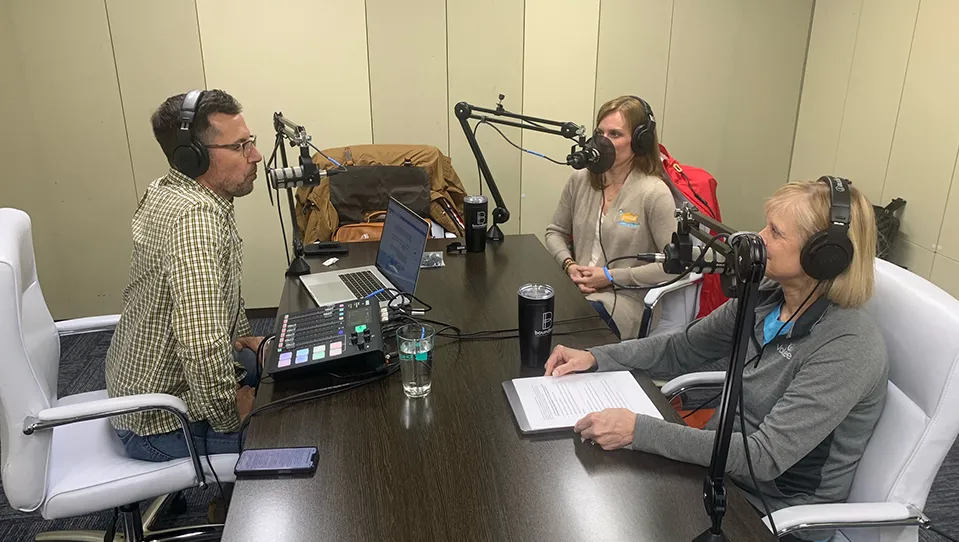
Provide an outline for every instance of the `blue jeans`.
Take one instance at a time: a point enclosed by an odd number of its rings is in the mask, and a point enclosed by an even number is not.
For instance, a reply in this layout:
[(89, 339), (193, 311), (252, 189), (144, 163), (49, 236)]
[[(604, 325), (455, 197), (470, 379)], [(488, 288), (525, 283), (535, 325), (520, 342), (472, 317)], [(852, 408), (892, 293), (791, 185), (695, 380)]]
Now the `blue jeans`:
[[(171, 432), (156, 435), (140, 436), (128, 430), (116, 430), (129, 457), (140, 460), (159, 462), (190, 456), (182, 428)], [(239, 433), (221, 433), (214, 430), (206, 420), (189, 423), (198, 455), (237, 453), (239, 441)], [(255, 387), (260, 374), (255, 352), (249, 349), (234, 353), (235, 359), (245, 367), (247, 375), (239, 384)]]
[(621, 334), (618, 327), (605, 307), (602, 302), (598, 301), (589, 300), (589, 302), (596, 311), (602, 320), (607, 324), (610, 329), (617, 337), (621, 339)]

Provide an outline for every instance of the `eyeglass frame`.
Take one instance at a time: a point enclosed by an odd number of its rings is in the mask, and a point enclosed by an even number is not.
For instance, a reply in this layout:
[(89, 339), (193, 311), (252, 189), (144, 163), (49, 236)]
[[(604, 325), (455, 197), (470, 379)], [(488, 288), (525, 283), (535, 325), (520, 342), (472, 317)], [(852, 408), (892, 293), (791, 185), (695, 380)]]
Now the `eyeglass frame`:
[[(256, 135), (252, 135), (242, 142), (229, 144), (222, 144), (204, 145), (205, 148), (210, 149), (229, 149), (242, 154), (244, 158), (249, 158), (250, 151), (246, 149), (255, 147), (257, 137)], [(252, 146), (247, 147), (248, 143)]]

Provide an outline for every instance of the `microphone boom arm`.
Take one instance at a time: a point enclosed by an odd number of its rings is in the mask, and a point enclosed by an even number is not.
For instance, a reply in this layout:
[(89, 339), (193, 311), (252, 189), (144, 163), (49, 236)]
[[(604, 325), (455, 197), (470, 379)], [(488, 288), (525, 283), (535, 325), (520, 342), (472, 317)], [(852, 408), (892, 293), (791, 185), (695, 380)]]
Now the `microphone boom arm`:
[[(492, 212), (492, 223), (487, 233), (487, 239), (491, 241), (502, 241), (504, 237), (499, 225), (509, 221), (510, 213), (494, 180), (488, 164), (467, 120), (472, 119), (491, 124), (496, 124), (561, 136), (575, 141), (581, 146), (585, 145), (586, 140), (584, 128), (571, 122), (561, 122), (508, 112), (503, 107), (500, 102), (495, 109), (477, 107), (463, 101), (455, 104), (454, 111), (477, 162), (478, 166), (496, 205)], [(517, 122), (497, 117), (504, 117), (521, 121)], [(557, 128), (546, 127), (551, 125)], [(504, 95), (500, 95), (501, 101)]]
[[(677, 213), (678, 226), (671, 243), (665, 248), (666, 260), (663, 264), (668, 273), (670, 266), (679, 273), (694, 265), (690, 235), (705, 242), (712, 242), (712, 249), (726, 260), (721, 268), (712, 268), (704, 272), (719, 273), (732, 280), (726, 295), (737, 298), (738, 302), (732, 346), (719, 411), (719, 424), (716, 430), (708, 473), (704, 481), (703, 495), (705, 508), (711, 519), (711, 527), (695, 538), (693, 542), (724, 542), (728, 540), (721, 527), (727, 504), (724, 482), (726, 465), (742, 389), (743, 374), (750, 336), (754, 332), (759, 286), (765, 275), (766, 261), (766, 247), (761, 237), (755, 233), (738, 231), (701, 213), (687, 203)], [(712, 241), (713, 237), (700, 229), (701, 224), (717, 234), (726, 234), (727, 242)]]

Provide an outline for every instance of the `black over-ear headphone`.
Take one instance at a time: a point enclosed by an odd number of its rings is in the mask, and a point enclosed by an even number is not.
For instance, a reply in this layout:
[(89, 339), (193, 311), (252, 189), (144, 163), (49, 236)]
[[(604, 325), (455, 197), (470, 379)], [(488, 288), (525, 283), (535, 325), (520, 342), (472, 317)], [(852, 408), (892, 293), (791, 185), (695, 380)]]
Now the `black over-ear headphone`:
[(644, 122), (635, 127), (632, 134), (631, 144), (631, 148), (634, 154), (639, 155), (644, 155), (651, 151), (655, 142), (655, 135), (656, 121), (651, 108), (647, 102), (638, 96), (630, 95), (630, 97), (640, 102), (644, 110), (645, 116)]
[(174, 167), (183, 174), (195, 179), (207, 171), (210, 163), (208, 151), (204, 145), (196, 139), (193, 130), (193, 123), (201, 99), (205, 91), (200, 90), (192, 90), (186, 94), (180, 107), (179, 118), (180, 125), (177, 131), (177, 145), (174, 150), (173, 155)]
[(851, 210), (850, 183), (847, 179), (831, 176), (823, 176), (817, 180), (826, 183), (830, 188), (830, 201), (829, 224), (826, 230), (817, 232), (808, 239), (801, 251), (801, 265), (806, 274), (817, 280), (830, 280), (836, 278), (850, 265), (854, 252), (854, 248), (848, 236), (848, 231), (851, 220)]

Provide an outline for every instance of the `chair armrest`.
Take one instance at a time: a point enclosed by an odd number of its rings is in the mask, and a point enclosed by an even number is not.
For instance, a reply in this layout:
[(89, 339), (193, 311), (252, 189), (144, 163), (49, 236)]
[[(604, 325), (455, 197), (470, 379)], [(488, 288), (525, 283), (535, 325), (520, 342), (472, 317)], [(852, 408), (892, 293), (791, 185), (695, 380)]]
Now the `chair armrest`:
[(103, 331), (110, 331), (114, 330), (118, 323), (120, 318), (120, 314), (107, 315), (79, 318), (60, 321), (55, 323), (58, 332), (60, 336)]
[(690, 389), (708, 387), (721, 387), (724, 383), (727, 372), (721, 371), (705, 371), (685, 374), (671, 380), (662, 386), (661, 391), (666, 398), (670, 400), (684, 392)]
[(86, 418), (110, 416), (131, 411), (152, 410), (156, 409), (173, 410), (184, 415), (187, 413), (187, 405), (183, 400), (173, 395), (157, 393), (152, 393), (96, 400), (48, 408), (38, 412), (37, 421), (49, 423), (66, 422), (72, 419), (81, 417)]
[(703, 278), (703, 274), (691, 273), (675, 283), (662, 287), (650, 289), (646, 294), (644, 300), (646, 307), (650, 309), (655, 307), (662, 297), (666, 294), (701, 282)]
[[(782, 509), (771, 513), (780, 537), (800, 530), (819, 529), (842, 529), (866, 527), (905, 526), (922, 526), (929, 521), (919, 510), (912, 506), (895, 502), (883, 502), (879, 503), (841, 503), (795, 506)], [(770, 529), (768, 516), (762, 520)]]
[(151, 410), (161, 410), (169, 412), (177, 417), (184, 433), (187, 447), (195, 469), (197, 482), (200, 487), (206, 487), (205, 477), (195, 445), (187, 414), (187, 405), (183, 400), (173, 395), (153, 393), (102, 399), (53, 407), (41, 410), (35, 417), (28, 417), (24, 420), (23, 431), (24, 435), (31, 435), (37, 431), (50, 429), (59, 426), (105, 418), (119, 415)]

